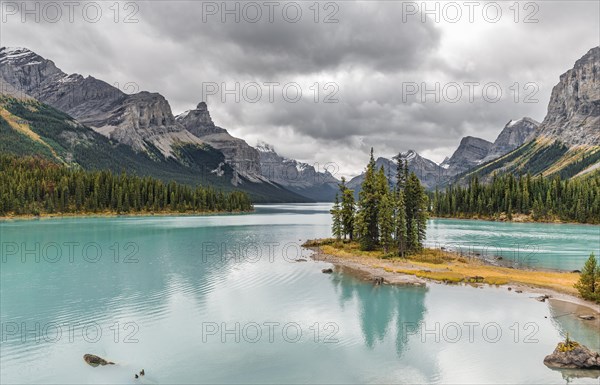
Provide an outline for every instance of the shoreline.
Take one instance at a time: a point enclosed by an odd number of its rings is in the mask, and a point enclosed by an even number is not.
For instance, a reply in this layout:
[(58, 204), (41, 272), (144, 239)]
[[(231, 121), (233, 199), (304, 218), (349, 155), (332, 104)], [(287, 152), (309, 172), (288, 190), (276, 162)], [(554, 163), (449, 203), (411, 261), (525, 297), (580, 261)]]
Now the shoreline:
[(564, 221), (557, 219), (552, 221), (546, 220), (542, 220), (538, 221), (534, 220), (529, 217), (523, 217), (513, 218), (513, 220), (509, 220), (506, 218), (480, 217), (463, 217), (441, 216), (436, 216), (430, 215), (428, 219), (437, 219), (460, 220), (465, 220), (480, 221), (498, 223), (505, 223), (528, 224), (538, 224), (561, 225), (573, 225), (596, 226), (600, 226), (600, 223), (588, 223), (572, 221)]
[(256, 210), (250, 211), (218, 211), (196, 212), (180, 213), (182, 212), (146, 212), (124, 213), (109, 212), (97, 213), (72, 213), (50, 214), (33, 215), (29, 214), (25, 215), (18, 215), (0, 216), (0, 222), (9, 221), (49, 220), (50, 219), (83, 218), (107, 218), (130, 217), (166, 217), (170, 216), (177, 217), (189, 217), (198, 216), (196, 217), (224, 215), (247, 214), (252, 213)]
[[(560, 308), (562, 302), (579, 307), (575, 315), (594, 315), (596, 320), (586, 321), (600, 331), (600, 304), (580, 298), (572, 292), (529, 283), (513, 282), (494, 284), (483, 282), (465, 282), (449, 283), (439, 279), (434, 279), (396, 271), (390, 267), (394, 265), (401, 266), (393, 260), (383, 261), (375, 257), (347, 256), (342, 257), (323, 252), (319, 246), (303, 246), (314, 253), (309, 257), (315, 261), (331, 263), (343, 273), (347, 273), (362, 280), (374, 281), (378, 277), (384, 278), (384, 284), (407, 286), (426, 286), (428, 282), (439, 284), (469, 286), (474, 288), (483, 287), (494, 287), (503, 288), (517, 295), (549, 296), (548, 301)], [(413, 266), (415, 273), (419, 272), (418, 265), (408, 261), (403, 267)], [(544, 272), (543, 270), (532, 270), (512, 269), (529, 273)]]

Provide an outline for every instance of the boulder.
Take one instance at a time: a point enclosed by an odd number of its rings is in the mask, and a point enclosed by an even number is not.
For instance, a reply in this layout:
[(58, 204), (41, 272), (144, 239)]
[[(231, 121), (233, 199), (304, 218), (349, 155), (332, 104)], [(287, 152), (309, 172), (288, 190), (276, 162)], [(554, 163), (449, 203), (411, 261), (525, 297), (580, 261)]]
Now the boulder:
[(545, 365), (551, 368), (558, 369), (575, 369), (596, 370), (600, 370), (600, 354), (592, 351), (588, 348), (574, 341), (567, 341), (558, 344), (553, 353), (545, 357), (544, 362)]
[(583, 320), (590, 321), (595, 319), (595, 316), (591, 315), (580, 315), (577, 317)]
[(114, 365), (114, 363), (106, 360), (98, 356), (91, 354), (85, 354), (83, 357), (84, 361), (91, 366), (95, 367), (100, 366), (110, 365)]

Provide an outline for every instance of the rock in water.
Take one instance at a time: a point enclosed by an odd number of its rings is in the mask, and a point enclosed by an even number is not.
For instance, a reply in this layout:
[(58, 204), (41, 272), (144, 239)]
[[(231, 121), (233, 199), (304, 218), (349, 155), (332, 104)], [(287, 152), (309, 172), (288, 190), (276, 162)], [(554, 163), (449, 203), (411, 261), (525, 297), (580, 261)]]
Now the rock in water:
[(576, 342), (571, 341), (567, 344), (562, 342), (558, 344), (558, 345), (552, 354), (545, 357), (544, 362), (545, 365), (551, 368), (558, 369), (577, 369), (596, 370), (600, 369), (600, 354), (592, 351), (586, 347)]
[(98, 356), (91, 354), (85, 354), (83, 357), (84, 361), (88, 364), (94, 367), (100, 366), (110, 365), (114, 365), (114, 363), (112, 362), (107, 361), (104, 359)]
[(590, 321), (595, 319), (595, 316), (591, 315), (580, 315), (577, 317), (583, 320)]
[(325, 268), (327, 269), (322, 269), (322, 273), (326, 274), (330, 274), (333, 273), (333, 269), (329, 268)]

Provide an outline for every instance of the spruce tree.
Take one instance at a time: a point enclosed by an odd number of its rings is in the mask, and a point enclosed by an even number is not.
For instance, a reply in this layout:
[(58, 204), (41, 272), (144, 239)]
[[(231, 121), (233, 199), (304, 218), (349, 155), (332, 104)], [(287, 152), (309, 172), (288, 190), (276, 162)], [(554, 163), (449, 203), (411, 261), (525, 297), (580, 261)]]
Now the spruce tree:
[(410, 173), (406, 185), (405, 194), (406, 216), (407, 238), (407, 252), (417, 252), (421, 250), (426, 236), (427, 206), (427, 197), (418, 177), (414, 173)]
[(406, 257), (407, 245), (407, 239), (406, 216), (406, 209), (404, 197), (404, 191), (397, 192), (394, 204), (394, 235), (397, 247), (398, 256), (402, 257)]
[(579, 281), (575, 285), (575, 287), (579, 292), (582, 298), (595, 301), (600, 302), (600, 267), (597, 262), (595, 255), (592, 253), (582, 269), (581, 275)]
[(370, 251), (375, 249), (378, 241), (378, 200), (377, 179), (375, 167), (375, 161), (373, 155), (373, 149), (371, 149), (370, 160), (367, 166), (365, 174), (365, 178), (362, 184), (358, 204), (361, 215), (360, 242), (362, 250)]
[(353, 240), (355, 229), (355, 210), (354, 191), (347, 188), (345, 179), (343, 176), (341, 182), (339, 186), (341, 194), (341, 213), (340, 213), (342, 233), (343, 238)]
[(393, 246), (394, 221), (394, 217), (392, 197), (387, 191), (383, 196), (381, 196), (378, 214), (378, 218), (380, 242), (384, 252), (387, 254)]
[(332, 233), (336, 240), (341, 240), (342, 231), (341, 212), (339, 201), (339, 195), (336, 193), (334, 205), (330, 212), (332, 215)]

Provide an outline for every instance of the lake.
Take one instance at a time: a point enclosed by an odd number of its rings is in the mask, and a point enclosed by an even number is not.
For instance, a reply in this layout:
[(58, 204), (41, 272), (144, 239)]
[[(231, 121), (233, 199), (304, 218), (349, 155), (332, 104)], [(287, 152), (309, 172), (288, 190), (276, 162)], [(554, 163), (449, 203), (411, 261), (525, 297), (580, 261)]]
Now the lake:
[[(329, 204), (263, 205), (252, 214), (191, 217), (72, 218), (0, 222), (1, 263), (0, 267), (1, 383), (272, 383), (283, 384), (318, 383), (566, 383), (561, 373), (544, 367), (542, 360), (566, 334), (592, 348), (600, 348), (600, 334), (577, 319), (561, 314), (559, 309), (504, 289), (430, 284), (426, 287), (377, 287), (348, 275), (320, 273), (328, 262), (295, 262), (311, 254), (299, 246), (307, 239), (330, 236)], [(599, 248), (600, 227), (592, 226), (499, 223), (441, 220), (429, 221), (428, 245), (478, 250), (540, 267), (566, 269), (580, 268), (590, 252)], [(115, 366), (92, 368), (81, 359), (88, 352), (116, 362)], [(578, 378), (571, 382), (597, 384), (597, 379)], [(138, 381), (132, 377), (144, 367), (147, 375)]]

